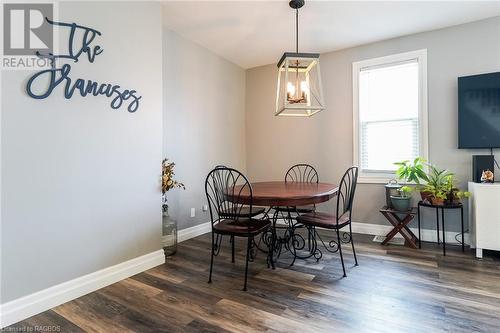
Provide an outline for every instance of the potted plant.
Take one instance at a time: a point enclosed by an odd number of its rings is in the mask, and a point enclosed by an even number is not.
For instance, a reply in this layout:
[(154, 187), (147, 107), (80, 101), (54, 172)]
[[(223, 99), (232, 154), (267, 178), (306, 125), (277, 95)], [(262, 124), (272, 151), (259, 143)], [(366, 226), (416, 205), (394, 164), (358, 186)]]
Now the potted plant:
[[(460, 190), (457, 186), (457, 181), (454, 174), (448, 170), (444, 169), (440, 169), (433, 165), (426, 162), (423, 158), (418, 157), (412, 161), (407, 160), (395, 163), (398, 167), (396, 174), (399, 179), (407, 183), (414, 183), (419, 191), (423, 201), (431, 203), (435, 205), (440, 205), (458, 203), (464, 198), (470, 197), (470, 193)], [(424, 171), (426, 166), (429, 168), (427, 173)]]
[(429, 171), (427, 175), (426, 184), (421, 191), (426, 193), (425, 198), (421, 198), (425, 201), (427, 201), (433, 204), (441, 204), (445, 201), (447, 197), (446, 193), (452, 190), (454, 176), (451, 172), (445, 169), (439, 169), (433, 165), (428, 164)]
[(424, 188), (424, 190), (430, 193), (430, 202), (435, 205), (444, 205), (455, 204), (461, 201), (461, 199), (470, 197), (470, 192), (460, 190), (457, 186), (457, 181), (455, 175), (447, 170), (441, 170), (436, 168), (435, 166), (429, 165), (430, 172), (428, 176), (429, 181)]
[(407, 160), (399, 162), (393, 163), (399, 167), (396, 171), (397, 178), (407, 183), (412, 183), (416, 184), (417, 189), (420, 189), (420, 194), (423, 201), (431, 194), (423, 190), (422, 182), (428, 182), (428, 176), (425, 171), (426, 160), (420, 157), (416, 157), (413, 161)]
[(396, 171), (396, 174), (399, 178), (411, 183), (420, 184), (422, 180), (427, 181), (427, 177), (426, 173), (424, 169), (426, 160), (420, 157), (416, 157), (413, 161), (407, 160), (400, 162), (393, 163), (399, 167)]
[(174, 171), (175, 163), (169, 162), (167, 158), (162, 161), (162, 245), (164, 250), (165, 256), (169, 256), (175, 254), (177, 246), (177, 222), (169, 217), (167, 198), (166, 194), (170, 189), (179, 188), (185, 189), (184, 184), (174, 180)]
[(396, 191), (398, 191), (398, 195), (391, 195), (391, 202), (394, 209), (401, 212), (406, 212), (410, 209), (411, 203), (411, 193), (414, 189), (408, 186), (403, 186)]

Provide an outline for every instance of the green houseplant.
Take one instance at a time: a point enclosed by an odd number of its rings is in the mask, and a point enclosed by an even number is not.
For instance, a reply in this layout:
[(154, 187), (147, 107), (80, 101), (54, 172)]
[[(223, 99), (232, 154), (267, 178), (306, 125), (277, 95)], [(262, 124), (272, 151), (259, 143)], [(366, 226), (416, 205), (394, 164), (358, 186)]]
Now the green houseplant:
[(427, 166), (426, 160), (420, 157), (416, 157), (413, 161), (407, 160), (399, 162), (394, 163), (398, 168), (396, 171), (396, 175), (398, 179), (403, 181), (407, 183), (412, 183), (416, 184), (416, 188), (420, 191), (421, 199), (425, 201), (430, 194), (424, 190), (424, 186), (422, 186), (422, 182), (428, 182), (428, 176), (425, 170), (426, 164)]
[[(421, 181), (427, 181), (427, 175), (425, 171), (425, 164), (426, 160), (420, 157), (416, 157), (413, 161), (407, 160), (394, 163), (397, 166), (396, 175), (399, 180), (407, 184), (415, 184), (417, 188), (421, 188)], [(402, 211), (406, 211), (409, 209), (411, 202), (411, 193), (413, 189), (407, 185), (398, 189), (398, 196), (391, 196), (391, 205), (397, 210)]]
[[(457, 180), (454, 174), (448, 170), (444, 169), (440, 169), (430, 163), (426, 163), (426, 160), (420, 157), (418, 157), (412, 161), (407, 160), (395, 163), (398, 167), (396, 174), (399, 180), (407, 183), (412, 183), (416, 185), (416, 189), (419, 190), (422, 200), (436, 205), (440, 205), (456, 203), (465, 198), (470, 197), (470, 192), (462, 191), (457, 187)], [(427, 166), (428, 172), (424, 171)]]
[(462, 191), (458, 188), (456, 176), (451, 172), (444, 169), (439, 169), (433, 165), (429, 165), (428, 181), (423, 190), (431, 194), (429, 195), (428, 201), (435, 205), (443, 205), (456, 203), (460, 202), (461, 199), (470, 197), (470, 192)]
[(400, 180), (403, 180), (408, 183), (414, 183), (418, 185), (421, 184), (421, 181), (428, 181), (427, 175), (425, 171), (425, 166), (426, 160), (420, 157), (416, 157), (413, 161), (407, 160), (400, 162), (393, 163), (399, 168), (395, 171), (397, 176)]
[(406, 212), (410, 209), (411, 203), (411, 193), (414, 189), (408, 186), (403, 186), (396, 191), (398, 191), (398, 195), (391, 195), (391, 203), (395, 210), (402, 212)]
[(445, 169), (440, 169), (430, 164), (428, 164), (429, 170), (426, 184), (423, 189), (428, 195), (425, 199), (433, 204), (442, 205), (447, 198), (447, 193), (451, 191), (453, 187), (454, 178), (454, 174), (449, 171)]

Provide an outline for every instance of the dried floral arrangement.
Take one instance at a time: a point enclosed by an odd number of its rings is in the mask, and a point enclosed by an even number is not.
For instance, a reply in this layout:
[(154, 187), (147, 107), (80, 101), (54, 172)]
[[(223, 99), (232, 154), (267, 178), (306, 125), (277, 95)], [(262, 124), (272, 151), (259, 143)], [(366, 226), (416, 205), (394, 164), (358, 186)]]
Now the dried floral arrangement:
[(185, 185), (182, 183), (175, 180), (174, 177), (175, 173), (174, 172), (175, 162), (170, 162), (165, 158), (162, 162), (162, 208), (164, 212), (168, 211), (168, 207), (166, 193), (170, 190), (174, 188), (181, 188), (185, 190)]

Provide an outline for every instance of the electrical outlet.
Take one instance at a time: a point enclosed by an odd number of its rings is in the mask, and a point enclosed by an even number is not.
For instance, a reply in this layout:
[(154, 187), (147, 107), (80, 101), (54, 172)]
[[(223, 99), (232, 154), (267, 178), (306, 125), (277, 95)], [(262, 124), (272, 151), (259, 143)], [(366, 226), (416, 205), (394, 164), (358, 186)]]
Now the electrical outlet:
[(191, 208), (190, 216), (193, 217), (195, 217), (195, 212), (196, 214), (195, 209), (196, 208)]
[(208, 205), (203, 205), (202, 209), (204, 213), (205, 212), (208, 211)]

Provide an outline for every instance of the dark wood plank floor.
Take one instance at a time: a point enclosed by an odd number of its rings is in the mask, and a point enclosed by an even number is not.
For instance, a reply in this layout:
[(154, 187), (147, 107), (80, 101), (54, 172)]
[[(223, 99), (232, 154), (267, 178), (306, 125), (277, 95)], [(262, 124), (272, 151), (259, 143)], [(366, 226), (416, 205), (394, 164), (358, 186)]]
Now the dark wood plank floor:
[(340, 262), (337, 255), (325, 255), (321, 261), (297, 261), (295, 266), (288, 267), (289, 258), (284, 256), (275, 271), (267, 268), (264, 255), (260, 253), (254, 263), (250, 263), (248, 292), (242, 292), (244, 265), (244, 240), (238, 240), (236, 264), (230, 263), (230, 253), (227, 238), (220, 255), (216, 258), (212, 285), (207, 283), (209, 262), (210, 237), (208, 234), (180, 243), (178, 253), (165, 264), (67, 303), (11, 326), (4, 330), (17, 331), (40, 331), (58, 328), (60, 332), (323, 332), (500, 332), (500, 259), (492, 255), (477, 261), (469, 249), (464, 255), (455, 247), (450, 246), (446, 257), (442, 257), (441, 250), (434, 244), (425, 244), (422, 250), (414, 250), (400, 246), (381, 246), (371, 241), (372, 236), (355, 235), (360, 266), (355, 267), (350, 247), (345, 248), (348, 278), (342, 278)]

